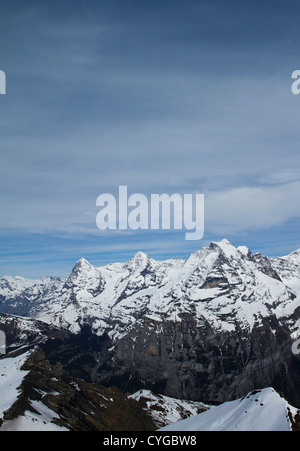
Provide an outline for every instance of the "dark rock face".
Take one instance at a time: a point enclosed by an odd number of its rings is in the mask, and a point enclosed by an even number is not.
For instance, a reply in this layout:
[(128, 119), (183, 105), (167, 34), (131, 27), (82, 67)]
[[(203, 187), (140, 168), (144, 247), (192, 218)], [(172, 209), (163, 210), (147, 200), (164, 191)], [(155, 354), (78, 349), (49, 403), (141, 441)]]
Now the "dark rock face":
[(292, 343), (288, 332), (278, 325), (275, 334), (273, 320), (266, 320), (263, 325), (256, 327), (248, 335), (241, 331), (234, 333), (216, 333), (207, 323), (198, 329), (192, 316), (186, 315), (181, 322), (175, 323), (168, 322), (163, 324), (147, 320), (117, 343), (113, 357), (98, 369), (98, 381), (107, 385), (114, 383), (123, 390), (131, 392), (144, 388), (176, 398), (191, 399), (209, 403), (229, 401), (243, 396), (251, 390), (258, 387), (263, 388), (270, 386), (283, 392), (294, 405), (300, 406), (300, 392), (298, 383), (300, 375), (300, 360), (290, 352)]
[(68, 331), (36, 320), (0, 313), (0, 330), (5, 333), (7, 346), (7, 353), (16, 353), (20, 349), (21, 353), (26, 349), (30, 349), (37, 345), (43, 351), (47, 359), (53, 365), (59, 363), (63, 366), (64, 370), (76, 377), (82, 378), (89, 382), (96, 382), (97, 378), (95, 374), (99, 365), (102, 365), (109, 357), (108, 348), (113, 345), (110, 339), (106, 334), (100, 337), (92, 333), (90, 326), (87, 324), (82, 326), (80, 333), (74, 334)]

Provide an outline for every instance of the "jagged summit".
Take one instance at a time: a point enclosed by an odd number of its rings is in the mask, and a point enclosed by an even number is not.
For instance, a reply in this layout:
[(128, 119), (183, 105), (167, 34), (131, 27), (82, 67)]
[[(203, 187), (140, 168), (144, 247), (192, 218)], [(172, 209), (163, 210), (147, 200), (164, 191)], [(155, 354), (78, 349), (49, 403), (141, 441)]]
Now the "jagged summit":
[(88, 267), (93, 265), (86, 259), (85, 258), (81, 258), (81, 260), (80, 258), (76, 264), (76, 266), (81, 267)]
[(92, 268), (94, 268), (94, 267), (87, 259), (83, 258), (82, 258), (77, 261), (72, 270), (71, 273), (76, 273), (84, 271), (88, 271)]
[(228, 258), (236, 257), (238, 254), (242, 254), (246, 256), (251, 252), (248, 247), (244, 246), (240, 246), (236, 248), (228, 239), (223, 239), (223, 240), (216, 242), (212, 242), (210, 246), (213, 248), (220, 248), (224, 255)]
[(84, 258), (80, 259), (80, 261), (79, 259), (73, 268), (70, 274), (67, 278), (66, 281), (70, 281), (71, 282), (76, 279), (80, 278), (84, 278), (90, 274), (91, 273), (95, 274), (97, 270), (96, 269), (93, 265)]
[(147, 265), (150, 259), (147, 254), (144, 253), (140, 251), (136, 253), (133, 258), (132, 258), (128, 261), (126, 266), (130, 269), (134, 270), (140, 270), (142, 271)]
[(219, 241), (212, 241), (212, 244), (215, 244), (219, 246), (232, 246), (234, 247), (230, 241), (227, 239), (225, 238)]

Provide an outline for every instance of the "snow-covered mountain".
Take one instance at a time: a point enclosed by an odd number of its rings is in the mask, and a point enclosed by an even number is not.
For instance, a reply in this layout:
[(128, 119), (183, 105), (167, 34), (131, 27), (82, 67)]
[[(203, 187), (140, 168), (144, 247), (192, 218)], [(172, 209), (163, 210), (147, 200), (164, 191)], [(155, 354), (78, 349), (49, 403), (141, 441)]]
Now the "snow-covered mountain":
[(18, 315), (28, 316), (32, 307), (36, 303), (41, 303), (44, 298), (48, 297), (60, 287), (63, 282), (60, 278), (44, 277), (40, 279), (28, 279), (18, 276), (16, 277), (6, 276), (0, 279), (0, 304), (1, 312), (6, 313), (10, 313)]
[(255, 390), (243, 398), (222, 404), (205, 411), (196, 416), (173, 423), (161, 429), (161, 431), (242, 431), (286, 431), (299, 430), (299, 410), (292, 406), (271, 387), (260, 390)]
[(186, 260), (177, 259), (164, 261), (156, 261), (139, 251), (129, 262), (110, 264), (104, 267), (95, 267), (84, 259), (79, 260), (70, 274), (66, 279), (44, 278), (36, 280), (29, 280), (19, 277), (3, 277), (0, 281), (0, 308), (2, 312), (21, 314), (78, 332), (81, 324), (89, 322), (94, 332), (101, 336), (105, 330), (113, 338), (117, 339), (126, 335), (135, 324), (146, 317), (158, 321), (181, 321), (181, 314), (192, 313), (199, 327), (207, 320), (215, 330), (235, 331), (236, 326), (250, 330), (264, 318), (273, 315), (289, 324), (293, 333), (297, 334), (298, 327), (288, 319), (300, 305), (298, 293), (300, 289), (300, 250), (287, 257), (269, 259), (258, 254), (253, 255), (248, 248), (243, 246), (236, 248), (227, 241), (223, 240), (194, 253)]
[(68, 277), (64, 279), (46, 277), (38, 280), (5, 277), (0, 280), (0, 312), (30, 317), (78, 335), (84, 328), (99, 338), (96, 345), (89, 341), (90, 361), (83, 366), (93, 380), (107, 384), (114, 384), (131, 393), (139, 389), (149, 389), (172, 397), (199, 400), (207, 403), (225, 401), (236, 398), (259, 386), (272, 386), (285, 392), (293, 402), (300, 405), (300, 390), (296, 379), (300, 377), (299, 359), (291, 352), (292, 344), (300, 335), (300, 250), (281, 258), (269, 258), (259, 254), (254, 254), (245, 246), (235, 247), (225, 239), (211, 244), (192, 254), (186, 260), (176, 259), (157, 261), (139, 251), (129, 262), (109, 264), (103, 267), (95, 267), (84, 259), (79, 260)]

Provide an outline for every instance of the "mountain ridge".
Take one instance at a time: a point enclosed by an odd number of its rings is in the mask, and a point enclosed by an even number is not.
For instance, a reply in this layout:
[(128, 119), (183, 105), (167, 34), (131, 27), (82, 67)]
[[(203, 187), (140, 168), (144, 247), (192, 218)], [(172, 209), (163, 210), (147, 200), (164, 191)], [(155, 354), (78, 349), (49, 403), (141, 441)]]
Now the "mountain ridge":
[[(79, 331), (79, 325), (84, 319), (85, 314), (80, 314), (79, 310), (89, 310), (96, 333), (102, 334), (106, 327), (105, 320), (113, 316), (125, 316), (132, 303), (137, 303), (153, 317), (157, 319), (162, 313), (174, 319), (167, 303), (184, 304), (183, 298), (191, 300), (195, 305), (206, 300), (219, 300), (219, 315), (213, 315), (213, 311), (208, 305), (206, 309), (197, 308), (198, 317), (208, 315), (216, 327), (231, 328), (230, 322), (222, 321), (221, 316), (224, 311), (224, 319), (228, 313), (226, 306), (235, 304), (231, 302), (232, 297), (241, 300), (253, 297), (263, 299), (256, 290), (246, 289), (253, 281), (261, 286), (270, 302), (279, 297), (287, 303), (291, 303), (297, 295), (282, 279), (278, 271), (280, 267), (273, 264), (277, 260), (254, 254), (245, 246), (235, 247), (225, 239), (219, 242), (213, 242), (207, 247), (193, 253), (185, 260), (173, 260), (157, 261), (140, 252), (136, 253), (128, 262), (111, 264), (101, 267), (95, 267), (85, 259), (81, 259), (76, 263), (69, 276), (64, 279), (54, 278), (44, 278), (33, 281), (24, 279), (24, 290), (21, 289), (21, 280), (17, 279), (18, 283), (17, 290), (12, 283), (4, 288), (7, 278), (0, 279), (0, 309), (6, 313), (20, 313), (16, 307), (16, 301), (13, 297), (14, 292), (20, 298), (19, 302), (22, 307), (22, 314), (59, 325), (63, 325), (73, 331)], [(256, 319), (255, 312), (251, 312), (250, 303), (246, 310), (240, 301), (235, 306), (239, 312), (238, 319), (252, 328)], [(266, 313), (266, 302), (261, 302), (258, 311)], [(227, 297), (226, 284), (231, 286), (231, 296)], [(153, 302), (154, 296), (159, 297), (160, 305)], [(288, 256), (281, 261), (289, 264)], [(57, 307), (56, 312), (53, 306), (56, 301)], [(95, 319), (97, 320), (98, 332), (96, 330)], [(239, 291), (238, 284), (244, 284)], [(183, 304), (179, 310), (186, 309)], [(108, 332), (114, 335), (114, 329)], [(72, 304), (77, 306), (72, 311)], [(14, 306), (10, 301), (14, 299)], [(97, 311), (101, 310), (101, 316)], [(93, 303), (95, 308), (91, 309)]]

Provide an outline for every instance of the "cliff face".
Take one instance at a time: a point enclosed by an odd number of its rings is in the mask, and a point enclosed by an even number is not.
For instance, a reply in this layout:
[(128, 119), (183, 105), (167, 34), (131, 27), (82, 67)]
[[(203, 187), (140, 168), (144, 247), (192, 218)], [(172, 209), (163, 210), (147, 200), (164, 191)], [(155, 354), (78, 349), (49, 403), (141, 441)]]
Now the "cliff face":
[(195, 319), (190, 314), (186, 314), (180, 323), (170, 322), (163, 323), (147, 320), (117, 343), (112, 357), (98, 371), (98, 380), (105, 384), (114, 383), (123, 390), (131, 392), (139, 388), (148, 388), (156, 392), (179, 398), (197, 400), (209, 403), (226, 401), (238, 398), (254, 388), (271, 386), (284, 392), (295, 405), (300, 406), (299, 378), (300, 374), (300, 360), (291, 353), (291, 339), (287, 331), (272, 318), (268, 319), (249, 333), (238, 329), (235, 333), (217, 333), (207, 324), (198, 329)]

